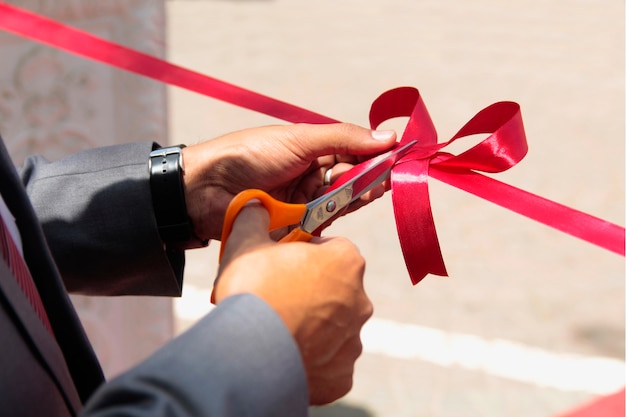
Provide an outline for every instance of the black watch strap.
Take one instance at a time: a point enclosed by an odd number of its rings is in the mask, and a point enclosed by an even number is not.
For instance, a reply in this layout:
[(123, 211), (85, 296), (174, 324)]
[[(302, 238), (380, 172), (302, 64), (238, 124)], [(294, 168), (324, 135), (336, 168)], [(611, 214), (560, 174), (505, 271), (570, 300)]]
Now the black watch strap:
[(150, 154), (149, 164), (150, 176), (150, 186), (154, 211), (159, 232), (162, 240), (169, 246), (184, 248), (206, 246), (209, 241), (202, 241), (196, 237), (193, 231), (193, 226), (187, 212), (183, 179), (184, 169), (182, 159), (182, 150), (185, 146), (180, 145), (153, 150)]

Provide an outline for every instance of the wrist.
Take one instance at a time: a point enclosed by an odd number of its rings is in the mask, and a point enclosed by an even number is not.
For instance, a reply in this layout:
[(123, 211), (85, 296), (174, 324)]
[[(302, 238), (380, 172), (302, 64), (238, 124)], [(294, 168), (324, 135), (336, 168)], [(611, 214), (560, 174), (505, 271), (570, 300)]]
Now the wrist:
[(215, 149), (210, 149), (204, 144), (184, 148), (182, 153), (184, 162), (185, 170), (183, 178), (185, 191), (185, 198), (189, 217), (194, 227), (194, 231), (196, 235), (208, 240), (220, 240), (223, 222), (226, 209), (230, 201), (230, 196), (224, 189), (224, 185), (220, 174), (220, 167), (219, 158)]

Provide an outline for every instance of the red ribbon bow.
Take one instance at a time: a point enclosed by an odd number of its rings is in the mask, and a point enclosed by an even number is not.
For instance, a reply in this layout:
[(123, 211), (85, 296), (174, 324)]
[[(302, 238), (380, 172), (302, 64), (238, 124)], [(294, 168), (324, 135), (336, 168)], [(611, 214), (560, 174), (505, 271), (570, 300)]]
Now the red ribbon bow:
[[(470, 174), (475, 170), (494, 173), (506, 170), (518, 163), (528, 151), (519, 105), (511, 102), (502, 102), (491, 105), (477, 114), (447, 142), (437, 144), (437, 133), (418, 90), (410, 87), (401, 87), (385, 92), (373, 102), (370, 112), (370, 126), (375, 129), (386, 120), (398, 117), (410, 117), (400, 143), (405, 144), (417, 138), (418, 142), (409, 153), (402, 157), (393, 168), (391, 174), (391, 188), (393, 205), (398, 234), (406, 265), (413, 284), (416, 284), (428, 274), (447, 275), (437, 236), (428, 193), (428, 176), (436, 172), (461, 176)], [(470, 149), (456, 156), (440, 150), (458, 139), (472, 135), (490, 133), (488, 137)], [(331, 189), (335, 188), (370, 165), (369, 161), (359, 165), (335, 183)]]
[[(437, 133), (418, 90), (411, 88), (398, 88), (384, 93), (373, 103), (370, 113), (370, 122), (373, 129), (392, 117), (410, 116), (400, 142), (418, 138), (418, 143), (413, 151), (401, 159), (392, 170), (391, 176), (392, 198), (398, 233), (405, 261), (413, 284), (417, 283), (428, 274), (447, 275), (436, 232), (430, 204), (428, 188), (428, 176), (431, 171), (442, 171), (462, 175), (474, 170), (489, 172), (501, 172), (515, 165), (526, 155), (528, 148), (518, 104), (509, 102), (496, 103), (481, 111), (447, 142), (437, 144)], [(460, 138), (481, 133), (492, 134), (470, 149), (456, 156), (441, 151), (444, 147)]]
[[(436, 232), (428, 192), (428, 176), (432, 177), (478, 196), (520, 214), (623, 256), (625, 251), (624, 228), (493, 179), (476, 172), (498, 173), (506, 170), (518, 163), (527, 153), (528, 149), (519, 104), (511, 102), (498, 102), (482, 110), (469, 121), (447, 142), (437, 143), (437, 134), (423, 101), (417, 89), (409, 87), (400, 87), (384, 93), (373, 102), (370, 112), (370, 123), (372, 128), (376, 128), (385, 121), (397, 117), (410, 117), (401, 139), (401, 144), (417, 139), (417, 143), (412, 151), (400, 159), (391, 172), (392, 199), (397, 229), (406, 265), (413, 284), (417, 284), (428, 274), (447, 275)], [(490, 134), (487, 138), (459, 155), (452, 155), (441, 150), (456, 140), (476, 134)], [(372, 163), (367, 161), (355, 167), (335, 183), (331, 189), (339, 186)]]

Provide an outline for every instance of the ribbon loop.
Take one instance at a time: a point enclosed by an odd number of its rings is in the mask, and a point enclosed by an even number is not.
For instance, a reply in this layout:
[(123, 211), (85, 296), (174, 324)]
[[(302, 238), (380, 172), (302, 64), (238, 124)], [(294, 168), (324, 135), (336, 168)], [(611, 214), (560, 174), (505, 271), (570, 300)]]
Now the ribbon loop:
[(461, 138), (478, 134), (491, 133), (488, 137), (470, 149), (458, 155), (436, 164), (438, 168), (456, 168), (469, 169), (493, 173), (505, 171), (515, 165), (524, 158), (528, 151), (527, 143), (519, 105), (511, 102), (500, 102), (483, 109), (461, 128), (446, 145)]

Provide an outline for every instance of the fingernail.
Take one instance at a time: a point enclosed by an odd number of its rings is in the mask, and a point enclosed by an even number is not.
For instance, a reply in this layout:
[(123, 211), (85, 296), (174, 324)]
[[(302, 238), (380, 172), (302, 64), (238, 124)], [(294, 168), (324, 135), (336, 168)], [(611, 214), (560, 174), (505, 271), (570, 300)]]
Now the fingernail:
[(395, 130), (372, 130), (371, 133), (372, 137), (377, 140), (384, 141), (388, 140), (395, 134)]
[(254, 198), (256, 199), (252, 199), (246, 202), (243, 207), (254, 206), (262, 205), (262, 202), (258, 199)]

